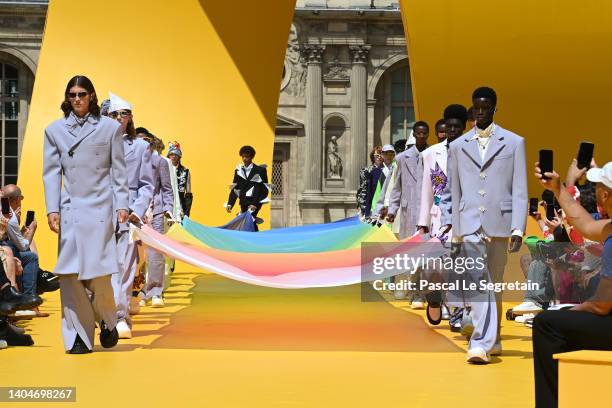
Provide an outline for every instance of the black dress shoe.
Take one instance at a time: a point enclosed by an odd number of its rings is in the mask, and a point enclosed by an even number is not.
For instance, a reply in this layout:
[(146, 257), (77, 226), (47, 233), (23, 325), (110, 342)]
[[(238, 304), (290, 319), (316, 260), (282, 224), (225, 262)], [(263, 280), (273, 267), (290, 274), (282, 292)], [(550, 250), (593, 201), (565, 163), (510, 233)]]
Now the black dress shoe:
[(33, 346), (34, 342), (31, 336), (27, 334), (20, 333), (13, 329), (9, 323), (5, 320), (0, 320), (0, 339), (5, 340), (9, 346)]
[(34, 308), (42, 304), (42, 298), (37, 295), (29, 295), (21, 293), (10, 285), (0, 290), (0, 314), (4, 314), (4, 315), (13, 313), (18, 310), (25, 310)]
[[(442, 319), (442, 311), (441, 306), (443, 306), (439, 303), (434, 303), (430, 302), (427, 304), (426, 315), (427, 319), (431, 325), (439, 325)], [(432, 312), (433, 308), (438, 310), (438, 316), (436, 320), (432, 316)]]
[(67, 352), (70, 354), (85, 354), (90, 353), (92, 352), (83, 341), (77, 333), (77, 336), (73, 345), (72, 349)]
[(47, 292), (55, 291), (59, 289), (59, 277), (51, 272), (39, 269), (37, 280), (37, 293), (40, 294)]
[(111, 348), (115, 346), (118, 342), (119, 337), (116, 327), (111, 330), (108, 329), (106, 324), (103, 320), (100, 324), (101, 328), (99, 336), (101, 345), (105, 348)]

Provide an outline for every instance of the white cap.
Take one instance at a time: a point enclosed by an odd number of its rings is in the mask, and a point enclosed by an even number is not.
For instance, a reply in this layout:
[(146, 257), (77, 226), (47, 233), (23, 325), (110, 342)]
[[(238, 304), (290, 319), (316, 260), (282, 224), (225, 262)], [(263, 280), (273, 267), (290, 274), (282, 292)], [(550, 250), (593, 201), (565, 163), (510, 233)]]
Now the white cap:
[(588, 180), (592, 182), (599, 183), (603, 183), (607, 187), (612, 189), (612, 162), (608, 162), (601, 168), (593, 168), (589, 170), (586, 175)]
[(121, 110), (132, 110), (132, 105), (118, 96), (114, 94), (111, 92), (109, 92), (110, 105), (109, 109), (109, 113), (115, 112)]
[(416, 144), (416, 140), (414, 135), (414, 131), (415, 130), (411, 129), (410, 134), (406, 142), (406, 146), (412, 145)]
[(382, 152), (392, 151), (395, 152), (395, 150), (393, 146), (389, 144), (385, 144), (382, 148)]

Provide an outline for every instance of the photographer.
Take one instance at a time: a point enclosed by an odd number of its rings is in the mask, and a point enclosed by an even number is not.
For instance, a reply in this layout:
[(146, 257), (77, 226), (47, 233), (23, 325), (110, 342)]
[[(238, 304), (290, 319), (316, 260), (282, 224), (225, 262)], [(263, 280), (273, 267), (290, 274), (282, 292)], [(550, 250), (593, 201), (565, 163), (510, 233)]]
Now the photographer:
[[(545, 303), (549, 302), (554, 296), (550, 267), (546, 263), (547, 259), (545, 250), (547, 243), (555, 241), (553, 232), (563, 223), (557, 215), (551, 220), (543, 216), (538, 212), (534, 212), (529, 214), (538, 224), (542, 232), (542, 237), (532, 236), (528, 237), (525, 241), (531, 255), (525, 255), (525, 259), (520, 260), (525, 263), (524, 272), (528, 281), (539, 283), (539, 288), (526, 291), (523, 302), (512, 309), (513, 315), (522, 315), (515, 320), (522, 323), (526, 318), (531, 318), (537, 313), (541, 312)], [(541, 201), (540, 204), (545, 207), (545, 201)]]
[[(533, 346), (536, 398), (536, 406), (543, 407), (558, 406), (558, 362), (553, 359), (553, 354), (584, 349), (612, 350), (612, 224), (609, 219), (595, 220), (560, 183), (559, 176), (555, 171), (543, 173), (536, 162), (535, 175), (544, 187), (553, 192), (565, 214), (569, 223), (584, 237), (603, 244), (601, 277), (595, 295), (590, 299), (568, 310), (548, 311), (542, 312), (534, 319), (533, 334)], [(583, 169), (578, 171), (586, 173), (588, 181), (596, 183), (596, 197), (598, 206), (607, 214), (612, 214), (612, 161), (601, 168)]]
[[(3, 196), (9, 199), (9, 203), (12, 210), (12, 214), (7, 226), (7, 233), (9, 241), (7, 244), (12, 249), (15, 256), (21, 263), (23, 267), (23, 272), (18, 280), (24, 294), (31, 295), (36, 295), (37, 291), (36, 287), (39, 267), (39, 262), (38, 255), (29, 248), (31, 244), (38, 225), (34, 219), (25, 229), (24, 233), (20, 227), (21, 219), (21, 203), (24, 198), (21, 191), (18, 186), (10, 184), (3, 187)], [(30, 313), (20, 313), (23, 314), (36, 315), (36, 312), (30, 310)]]

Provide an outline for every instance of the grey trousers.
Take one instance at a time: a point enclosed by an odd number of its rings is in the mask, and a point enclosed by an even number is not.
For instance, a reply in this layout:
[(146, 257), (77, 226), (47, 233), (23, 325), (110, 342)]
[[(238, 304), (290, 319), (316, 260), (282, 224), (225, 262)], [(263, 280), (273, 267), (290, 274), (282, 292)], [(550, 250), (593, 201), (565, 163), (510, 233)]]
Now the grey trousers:
[[(471, 307), (471, 315), (474, 328), (469, 344), (470, 349), (479, 347), (488, 352), (500, 338), (500, 334), (502, 310), (502, 293), (484, 290), (477, 293), (470, 292), (471, 298), (467, 299)], [(465, 278), (478, 284), (481, 279), (486, 279), (490, 282), (502, 282), (507, 258), (508, 238), (495, 238), (485, 239), (481, 231), (463, 237), (464, 248), (468, 251), (468, 256), (477, 257), (482, 257), (486, 259), (486, 270), (476, 274), (465, 273)]]
[(117, 320), (124, 319), (131, 328), (131, 318), (129, 314), (129, 304), (132, 294), (132, 289), (138, 262), (138, 251), (135, 243), (129, 243), (129, 231), (121, 231), (116, 234), (118, 256), (120, 272), (112, 275), (112, 285), (115, 298), (115, 302), (117, 307)]
[[(161, 253), (151, 248), (147, 248), (147, 272), (145, 288), (146, 299), (150, 299), (154, 296), (161, 296), (164, 289), (165, 265), (165, 256)], [(164, 233), (164, 213), (159, 213), (161, 214), (154, 215), (151, 222), (151, 227), (156, 231), (162, 234)]]
[[(77, 333), (91, 351), (94, 348), (95, 322), (104, 321), (109, 329), (113, 329), (116, 324), (116, 310), (111, 283), (111, 276), (107, 275), (89, 280), (78, 280), (78, 274), (59, 275), (61, 305), (62, 309), (62, 330), (65, 350), (69, 350), (73, 347)], [(91, 292), (91, 299), (87, 292)]]
[(527, 275), (527, 279), (534, 283), (539, 283), (539, 288), (537, 289), (527, 290), (525, 294), (524, 301), (529, 301), (541, 305), (546, 302), (550, 302), (554, 297), (554, 287), (552, 281), (552, 274), (550, 269), (542, 260), (534, 259), (529, 266)]

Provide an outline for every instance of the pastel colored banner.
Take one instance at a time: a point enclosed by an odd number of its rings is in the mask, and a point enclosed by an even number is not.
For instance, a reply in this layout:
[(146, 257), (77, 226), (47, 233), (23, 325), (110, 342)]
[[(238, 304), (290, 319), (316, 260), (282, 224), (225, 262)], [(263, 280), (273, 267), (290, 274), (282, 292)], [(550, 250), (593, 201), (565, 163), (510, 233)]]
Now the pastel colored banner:
[(257, 234), (249, 232), (223, 229), (205, 226), (186, 218), (183, 223), (183, 228), (199, 241), (213, 248), (250, 253), (313, 253), (351, 248), (358, 248), (362, 242), (395, 242), (397, 240), (386, 224), (379, 228), (360, 222), (356, 216), (336, 223), (320, 224), (271, 230)]
[[(362, 282), (362, 268), (371, 268), (374, 256), (394, 257), (398, 253), (421, 256), (424, 251), (430, 256), (440, 256), (445, 252), (440, 245), (438, 253), (432, 253), (430, 243), (415, 237), (405, 241), (411, 246), (394, 246), (392, 250), (386, 249), (382, 245), (380, 251), (368, 259), (362, 259), (361, 242), (353, 243), (349, 248), (324, 252), (250, 253), (213, 248), (195, 238), (179, 225), (174, 225), (166, 235), (162, 235), (145, 225), (140, 229), (132, 227), (133, 238), (141, 240), (144, 244), (169, 256), (197, 267), (212, 271), (222, 276), (242, 282), (262, 286), (290, 289), (339, 286), (355, 284)], [(252, 233), (244, 232), (256, 239), (265, 243), (273, 234)], [(384, 229), (367, 227), (375, 231), (384, 231)]]

